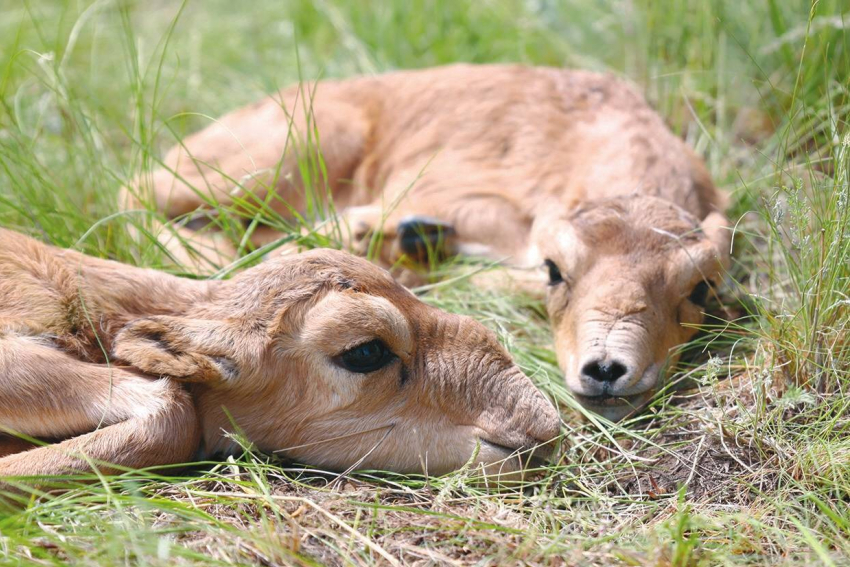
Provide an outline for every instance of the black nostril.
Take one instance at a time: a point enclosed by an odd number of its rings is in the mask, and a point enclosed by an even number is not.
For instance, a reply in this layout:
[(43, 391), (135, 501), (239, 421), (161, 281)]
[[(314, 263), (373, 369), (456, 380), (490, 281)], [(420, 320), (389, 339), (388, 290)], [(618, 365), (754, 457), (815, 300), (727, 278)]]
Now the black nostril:
[(598, 381), (612, 382), (623, 376), (627, 373), (627, 367), (619, 362), (615, 361), (595, 360), (584, 365), (581, 371), (583, 375)]

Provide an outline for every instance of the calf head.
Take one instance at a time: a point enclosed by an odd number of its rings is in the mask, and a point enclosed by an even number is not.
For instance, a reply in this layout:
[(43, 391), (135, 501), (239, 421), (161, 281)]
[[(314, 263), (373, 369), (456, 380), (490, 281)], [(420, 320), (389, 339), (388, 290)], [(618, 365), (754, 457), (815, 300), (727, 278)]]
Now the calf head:
[(724, 216), (713, 212), (702, 222), (669, 201), (647, 196), (634, 196), (591, 202), (563, 216), (550, 215), (539, 218), (533, 229), (534, 251), (539, 252), (548, 276), (547, 308), (554, 330), (557, 355), (569, 388), (584, 406), (613, 420), (621, 419), (643, 405), (663, 382), (664, 367), (676, 362), (676, 347), (692, 338), (703, 319), (706, 301), (728, 259), (731, 234)]
[(371, 468), (439, 474), (462, 467), (473, 456), (489, 473), (518, 471), (524, 464), (518, 454), (538, 446), (536, 456), (546, 456), (560, 428), (556, 409), (517, 368), (491, 332), (469, 318), (449, 314), (422, 303), (383, 270), (362, 259), (338, 251), (318, 250), (294, 256), (277, 258), (249, 270), (215, 289), (209, 301), (181, 317), (159, 316), (132, 321), (116, 336), (115, 356), (147, 372), (193, 383), (192, 388), (203, 424), (207, 453), (228, 450), (231, 442), (221, 431), (238, 430), (259, 449), (332, 470)]

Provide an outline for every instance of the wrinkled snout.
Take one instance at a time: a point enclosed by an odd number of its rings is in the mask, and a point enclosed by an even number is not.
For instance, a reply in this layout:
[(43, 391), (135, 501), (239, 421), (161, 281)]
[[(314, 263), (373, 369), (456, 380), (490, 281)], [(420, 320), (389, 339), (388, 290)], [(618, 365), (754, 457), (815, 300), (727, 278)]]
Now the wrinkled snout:
[[(651, 299), (634, 285), (622, 284), (617, 292), (601, 285), (594, 302), (574, 306), (570, 316), (561, 321), (556, 333), (558, 337), (558, 356), (565, 373), (567, 385), (580, 403), (589, 409), (613, 420), (618, 420), (640, 409), (658, 388), (669, 347), (677, 342), (678, 336), (668, 338), (666, 314), (658, 310)], [(631, 292), (624, 295), (623, 288)]]
[(603, 385), (611, 384), (630, 373), (628, 366), (616, 359), (607, 358), (594, 358), (581, 366), (581, 374), (583, 379), (589, 381), (595, 381)]
[(560, 417), (555, 407), (515, 364), (493, 334), (471, 319), (459, 317), (455, 321), (457, 332), (442, 332), (446, 347), (433, 350), (444, 358), (448, 352), (455, 360), (455, 365), (431, 362), (444, 367), (455, 366), (447, 376), (441, 403), (444, 411), (453, 416), (455, 423), (473, 425), (471, 443), (480, 443), (478, 462), (483, 464), (504, 463), (503, 469), (516, 470), (523, 464), (511, 462), (520, 459), (526, 464), (533, 457), (538, 460), (550, 458), (556, 449), (560, 428)]
[(579, 376), (586, 394), (624, 394), (634, 390), (636, 380), (639, 381), (646, 370), (647, 361), (626, 350), (621, 351), (613, 349), (609, 352), (596, 352), (591, 347), (579, 365)]
[(590, 409), (615, 421), (639, 410), (655, 391), (657, 385), (661, 378), (660, 369), (662, 364), (644, 364), (632, 361), (625, 355), (619, 358), (615, 355), (610, 357), (603, 356), (592, 358), (580, 366), (578, 379), (579, 385), (573, 391), (581, 403)]
[(533, 458), (545, 460), (550, 458), (557, 448), (557, 441), (560, 431), (560, 419), (557, 411), (553, 405), (533, 384), (528, 378), (517, 369), (513, 376), (502, 378), (509, 383), (508, 390), (501, 398), (491, 400), (491, 405), (481, 413), (476, 424), (482, 430), (481, 441), (518, 455), (525, 460)]

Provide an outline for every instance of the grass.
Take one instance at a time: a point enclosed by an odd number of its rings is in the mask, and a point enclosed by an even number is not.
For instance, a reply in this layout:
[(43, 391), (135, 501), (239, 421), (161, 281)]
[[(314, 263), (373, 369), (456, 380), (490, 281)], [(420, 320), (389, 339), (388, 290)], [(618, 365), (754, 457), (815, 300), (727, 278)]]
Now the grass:
[[(275, 462), (251, 453), (225, 463), (203, 463), (179, 476), (139, 471), (85, 485), (69, 479), (73, 489), (0, 515), (0, 563), (14, 565), (365, 564), (703, 565), (850, 564), (850, 342), (848, 336), (850, 273), (850, 83), (850, 12), (842, 0), (651, 2), (644, 0), (416, 0), (361, 3), (341, 0), (226, 2), (8, 1), (0, 12), (0, 223), (56, 244), (139, 265), (174, 269), (154, 242), (135, 242), (128, 227), (143, 224), (147, 213), (118, 214), (114, 196), (123, 182), (155, 166), (164, 149), (220, 114), (295, 81), (467, 61), (511, 61), (610, 70), (634, 79), (677, 132), (704, 156), (717, 183), (731, 194), (736, 230), (736, 260), (722, 294), (726, 312), (706, 328), (674, 381), (688, 389), (671, 388), (643, 415), (619, 426), (584, 416), (562, 385), (540, 303), (535, 298), (507, 297), (462, 282), (434, 287), (422, 298), (449, 311), (468, 313), (495, 329), (526, 372), (562, 407), (566, 433), (561, 458), (525, 487), (500, 492), (483, 490), (468, 471), (426, 479), (363, 471), (341, 478)], [(303, 167), (322, 167), (315, 155)]]

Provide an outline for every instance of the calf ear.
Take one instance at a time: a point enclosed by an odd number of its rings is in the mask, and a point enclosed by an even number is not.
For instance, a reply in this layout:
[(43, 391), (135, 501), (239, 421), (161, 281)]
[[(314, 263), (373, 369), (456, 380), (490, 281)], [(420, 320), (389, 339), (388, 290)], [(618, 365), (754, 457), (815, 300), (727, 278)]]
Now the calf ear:
[(131, 321), (116, 336), (113, 350), (116, 357), (149, 374), (167, 376), (183, 381), (197, 382), (228, 381), (235, 379), (238, 373), (236, 364), (224, 354), (215, 354), (217, 345), (222, 342), (223, 329), (220, 321), (201, 320), (167, 316), (156, 316)]
[(701, 228), (703, 232), (714, 246), (717, 252), (719, 259), (725, 270), (729, 268), (732, 242), (732, 229), (726, 216), (718, 212), (712, 212), (701, 222)]

